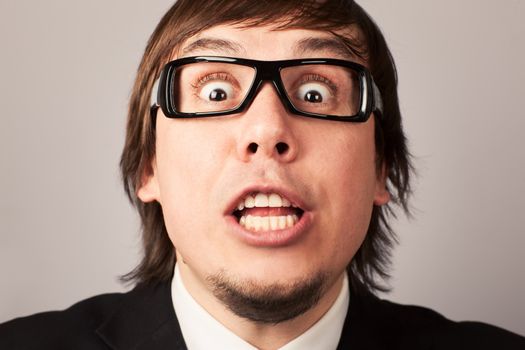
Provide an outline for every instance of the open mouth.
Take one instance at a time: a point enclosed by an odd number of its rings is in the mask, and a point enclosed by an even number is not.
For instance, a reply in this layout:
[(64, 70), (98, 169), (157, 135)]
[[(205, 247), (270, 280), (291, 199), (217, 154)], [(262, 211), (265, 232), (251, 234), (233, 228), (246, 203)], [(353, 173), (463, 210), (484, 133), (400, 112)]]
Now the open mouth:
[(232, 214), (237, 220), (238, 223), (247, 230), (253, 232), (258, 232), (282, 230), (293, 227), (300, 219), (304, 212), (301, 208), (292, 203), (285, 197), (277, 193), (265, 193), (255, 192), (247, 195), (241, 199)]

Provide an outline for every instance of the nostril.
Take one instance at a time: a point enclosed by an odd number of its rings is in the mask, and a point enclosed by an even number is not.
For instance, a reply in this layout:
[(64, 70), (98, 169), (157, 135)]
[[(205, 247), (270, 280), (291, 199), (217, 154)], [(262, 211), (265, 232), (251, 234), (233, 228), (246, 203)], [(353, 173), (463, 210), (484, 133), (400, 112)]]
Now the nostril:
[(251, 153), (256, 153), (258, 148), (258, 145), (257, 144), (252, 142), (252, 143), (249, 144), (248, 149)]
[(276, 148), (278, 153), (281, 154), (283, 154), (287, 152), (289, 148), (288, 144), (287, 144), (283, 142), (280, 142), (276, 144)]

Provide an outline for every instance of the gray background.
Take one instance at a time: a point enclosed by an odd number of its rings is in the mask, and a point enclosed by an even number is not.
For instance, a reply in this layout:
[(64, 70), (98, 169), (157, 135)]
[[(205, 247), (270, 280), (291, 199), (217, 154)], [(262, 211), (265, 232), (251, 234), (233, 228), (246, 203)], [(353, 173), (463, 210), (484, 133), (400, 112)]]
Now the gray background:
[[(122, 191), (118, 171), (118, 162), (124, 138), (126, 107), (134, 75), (149, 34), (172, 1), (166, 0), (144, 1), (0, 0), (0, 101), (1, 105), (0, 150), (0, 321), (40, 311), (64, 308), (81, 299), (103, 292), (125, 290), (116, 277), (130, 270), (138, 260), (140, 249), (139, 222)], [(405, 126), (419, 171), (413, 205), (416, 217), (409, 221), (402, 217), (395, 225), (401, 240), (394, 259), (391, 300), (433, 307), (450, 318), (483, 320), (525, 335), (525, 237), (522, 225), (525, 169), (523, 147), (525, 83), (525, 0), (450, 0), (435, 1), (406, 0), (364, 0), (360, 2), (383, 28), (397, 62), (400, 79), (400, 95)]]

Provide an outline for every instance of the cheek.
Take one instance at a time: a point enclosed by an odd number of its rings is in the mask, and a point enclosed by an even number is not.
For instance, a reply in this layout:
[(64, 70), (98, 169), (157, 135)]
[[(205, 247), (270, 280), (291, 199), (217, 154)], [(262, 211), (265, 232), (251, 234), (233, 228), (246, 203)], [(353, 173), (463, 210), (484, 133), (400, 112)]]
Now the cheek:
[(329, 227), (329, 230), (323, 230), (325, 234), (332, 231), (330, 243), (331, 249), (325, 250), (347, 262), (351, 259), (363, 241), (369, 226), (373, 204), (376, 184), (375, 151), (373, 132), (373, 128), (349, 128), (340, 132), (331, 133), (332, 143), (325, 143), (326, 147), (318, 152), (318, 166), (315, 175), (319, 180), (324, 214), (320, 223), (321, 227)]
[(340, 204), (345, 203), (344, 208), (351, 204), (368, 204), (372, 203), (377, 178), (376, 167), (375, 145), (372, 125), (361, 124), (357, 125), (353, 124), (348, 128), (343, 128), (339, 131), (333, 133), (323, 138), (331, 140), (330, 142), (323, 141), (323, 147), (316, 151), (317, 166), (311, 169), (316, 172), (316, 176), (324, 185), (325, 190), (330, 197)]
[(156, 156), (160, 193), (160, 200), (166, 225), (171, 239), (176, 246), (183, 246), (200, 240), (190, 239), (200, 232), (208, 232), (203, 227), (210, 226), (210, 216), (205, 214), (212, 210), (208, 196), (221, 169), (222, 150), (216, 146), (221, 144), (219, 138), (222, 133), (218, 132), (210, 133), (204, 128), (199, 128), (199, 123), (191, 123), (175, 121), (163, 126), (157, 135)]
[(352, 232), (359, 232), (366, 233), (372, 209), (376, 186), (376, 160), (374, 143), (372, 135), (368, 137), (356, 139), (346, 143), (341, 149), (339, 156), (340, 160), (337, 171), (337, 176), (338, 188), (332, 189), (335, 191), (333, 195), (338, 197), (338, 201), (343, 204), (338, 208), (340, 217), (344, 219), (346, 224), (352, 228)]

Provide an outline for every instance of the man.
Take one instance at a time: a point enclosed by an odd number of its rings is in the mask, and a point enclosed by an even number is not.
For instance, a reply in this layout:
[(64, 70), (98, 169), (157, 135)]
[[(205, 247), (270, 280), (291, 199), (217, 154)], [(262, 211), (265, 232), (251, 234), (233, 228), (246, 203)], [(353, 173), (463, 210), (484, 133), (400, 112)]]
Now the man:
[(387, 277), (389, 250), (394, 238), (387, 220), (391, 202), (407, 210), (411, 164), (404, 137), (397, 100), (395, 68), (382, 34), (362, 9), (351, 1), (179, 1), (164, 16), (151, 38), (142, 60), (131, 99), (127, 135), (121, 166), (127, 192), (139, 210), (143, 225), (144, 257), (140, 265), (125, 278), (138, 284), (130, 293), (103, 295), (78, 303), (67, 310), (36, 315), (6, 323), (0, 327), (0, 348), (77, 349), (379, 349), (524, 348), (524, 338), (481, 323), (455, 323), (428, 309), (397, 305), (374, 297), (373, 292), (384, 288), (378, 279)]

